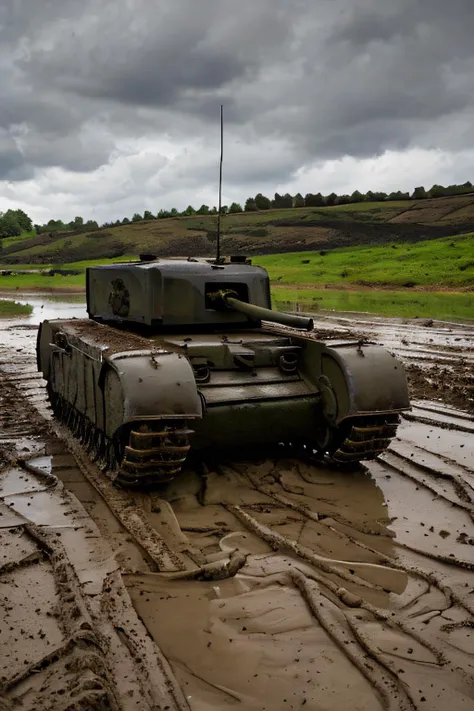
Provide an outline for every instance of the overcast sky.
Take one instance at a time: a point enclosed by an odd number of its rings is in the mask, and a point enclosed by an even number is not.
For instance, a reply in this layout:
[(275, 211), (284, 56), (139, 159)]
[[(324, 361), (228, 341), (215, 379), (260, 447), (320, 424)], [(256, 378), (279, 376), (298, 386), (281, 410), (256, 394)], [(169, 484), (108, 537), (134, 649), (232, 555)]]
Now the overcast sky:
[(103, 221), (166, 208), (216, 204), (219, 152), (219, 105), (224, 103), (225, 123), (224, 202), (243, 201), (250, 195), (299, 192), (350, 193), (356, 190), (411, 190), (417, 185), (474, 181), (474, 0), (138, 0), (0, 0), (0, 210), (22, 207), (38, 222), (58, 217), (68, 221), (78, 215)]

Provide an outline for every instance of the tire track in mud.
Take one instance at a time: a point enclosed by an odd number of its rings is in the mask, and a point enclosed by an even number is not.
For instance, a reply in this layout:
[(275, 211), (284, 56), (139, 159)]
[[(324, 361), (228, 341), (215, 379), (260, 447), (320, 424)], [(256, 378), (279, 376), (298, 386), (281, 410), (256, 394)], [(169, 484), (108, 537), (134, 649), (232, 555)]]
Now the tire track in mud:
[[(430, 421), (404, 422), (390, 450), (365, 470), (346, 474), (287, 458), (254, 462), (208, 462), (205, 478), (190, 466), (179, 480), (152, 494), (119, 492), (60, 427), (85, 476), (131, 536), (142, 560), (138, 570), (122, 562), (122, 576), (144, 624), (167, 658), (191, 708), (231, 708), (238, 702), (247, 709), (320, 709), (323, 692), (325, 709), (445, 709), (469, 709), (473, 702), (473, 638), (474, 532), (472, 524), (473, 467), (469, 415), (446, 411), (436, 403), (430, 407)], [(11, 384), (20, 389), (43, 415), (50, 416), (31, 370), (31, 357), (26, 356), (22, 364), (5, 361)]]

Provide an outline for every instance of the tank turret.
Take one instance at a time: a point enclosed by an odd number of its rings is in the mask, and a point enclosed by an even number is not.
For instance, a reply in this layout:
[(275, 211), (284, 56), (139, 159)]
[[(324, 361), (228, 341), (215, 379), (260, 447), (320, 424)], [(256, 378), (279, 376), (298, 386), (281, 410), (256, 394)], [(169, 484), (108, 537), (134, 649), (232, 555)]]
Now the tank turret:
[(266, 269), (251, 264), (249, 260), (225, 260), (191, 259), (158, 259), (87, 268), (86, 278), (87, 310), (91, 319), (104, 322), (121, 322), (132, 328), (135, 324), (163, 330), (169, 327), (218, 327), (259, 326), (259, 318), (240, 309), (222, 309), (212, 296), (218, 291), (230, 292), (242, 302), (271, 310), (270, 285)]

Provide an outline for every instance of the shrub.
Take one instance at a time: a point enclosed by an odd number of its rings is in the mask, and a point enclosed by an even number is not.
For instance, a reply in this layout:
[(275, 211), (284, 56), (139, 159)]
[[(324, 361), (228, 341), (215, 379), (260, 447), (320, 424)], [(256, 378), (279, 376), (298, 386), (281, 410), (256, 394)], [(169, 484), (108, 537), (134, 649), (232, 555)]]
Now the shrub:
[(253, 237), (264, 237), (269, 235), (269, 230), (265, 228), (257, 228), (259, 229), (250, 230), (248, 234)]

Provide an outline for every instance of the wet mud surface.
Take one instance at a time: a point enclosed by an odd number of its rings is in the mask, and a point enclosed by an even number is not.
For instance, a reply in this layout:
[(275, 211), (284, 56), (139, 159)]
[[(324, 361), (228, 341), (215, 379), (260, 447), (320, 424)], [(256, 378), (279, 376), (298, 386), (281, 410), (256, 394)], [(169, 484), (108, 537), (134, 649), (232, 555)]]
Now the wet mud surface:
[[(419, 323), (342, 315), (317, 318), (315, 326), (325, 336), (355, 335), (381, 343), (405, 360), (414, 404), (385, 455), (357, 471), (345, 472), (291, 458), (206, 462), (204, 467), (190, 463), (179, 479), (152, 493), (130, 493), (116, 489), (65, 431), (53, 423), (34, 361), (35, 329), (12, 327), (0, 332), (1, 425), (0, 438), (0, 501), (2, 637), (2, 689), (6, 709), (22, 700), (25, 709), (188, 708), (197, 711), (240, 708), (252, 710), (309, 709), (320, 711), (388, 709), (465, 710), (474, 706), (474, 505), (473, 328), (455, 324)], [(34, 705), (35, 694), (42, 694), (43, 706)]]

